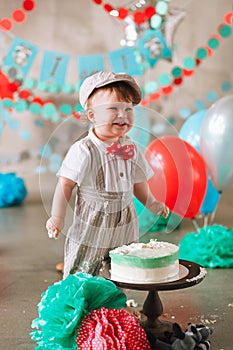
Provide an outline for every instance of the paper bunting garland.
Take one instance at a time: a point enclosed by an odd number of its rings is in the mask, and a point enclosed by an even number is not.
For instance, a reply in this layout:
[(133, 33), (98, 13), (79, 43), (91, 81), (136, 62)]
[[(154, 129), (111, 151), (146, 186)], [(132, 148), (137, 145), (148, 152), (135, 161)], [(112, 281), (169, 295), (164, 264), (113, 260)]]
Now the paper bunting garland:
[(162, 96), (171, 94), (174, 90), (174, 86), (181, 85), (183, 82), (184, 78), (191, 77), (195, 73), (195, 69), (200, 65), (203, 60), (208, 58), (219, 46), (222, 39), (229, 37), (232, 33), (232, 27), (226, 23), (222, 23), (217, 27), (218, 34), (214, 34), (208, 39), (207, 44), (197, 49), (194, 57), (185, 57), (183, 60), (183, 66), (174, 66), (171, 70), (170, 74), (160, 74), (158, 78), (158, 82), (153, 83), (153, 92), (150, 85), (149, 87), (149, 91), (147, 91), (147, 86), (144, 87), (145, 93), (149, 93), (149, 98), (142, 101), (142, 105), (146, 105), (153, 101), (159, 100)]
[[(5, 84), (4, 88), (1, 88), (0, 92), (5, 91), (1, 95), (3, 102), (3, 107), (10, 110), (14, 109), (18, 112), (22, 112), (28, 109), (34, 114), (38, 115), (42, 114), (43, 117), (57, 122), (62, 118), (72, 115), (77, 119), (80, 119), (80, 113), (82, 109), (79, 103), (72, 107), (69, 103), (65, 103), (57, 107), (53, 101), (44, 99), (34, 95), (33, 90), (36, 88), (41, 91), (48, 92), (51, 94), (56, 94), (60, 92), (68, 94), (78, 91), (81, 81), (78, 81), (75, 86), (65, 82), (62, 88), (55, 82), (37, 81), (31, 78), (18, 79), (18, 71), (15, 71), (15, 66), (9, 66), (6, 72), (1, 72), (0, 77)], [(173, 93), (174, 87), (182, 84), (185, 78), (194, 76), (195, 71), (202, 61), (214, 53), (221, 43), (222, 39), (230, 37), (232, 33), (232, 26), (233, 11), (224, 15), (224, 22), (219, 25), (217, 29), (217, 33), (210, 36), (206, 44), (197, 49), (194, 56), (184, 57), (182, 66), (172, 66), (170, 73), (164, 73), (160, 74), (157, 81), (148, 81), (142, 89), (144, 97), (142, 104), (144, 106), (165, 96)], [(132, 62), (132, 48), (129, 47), (119, 50), (114, 53), (109, 53), (108, 57), (112, 59), (112, 65), (118, 54), (124, 61), (124, 65), (119, 68), (121, 72), (126, 66), (135, 67), (135, 69), (129, 73), (133, 75), (140, 72), (136, 69), (136, 65), (126, 63), (129, 56)], [(82, 79), (93, 72), (83, 70), (82, 75)], [(103, 66), (103, 61), (101, 57), (98, 63), (98, 67)], [(154, 44), (149, 41), (145, 41), (149, 46)], [(115, 61), (115, 68), (119, 67), (117, 61)], [(52, 53), (53, 57), (58, 57), (56, 53)], [(93, 59), (92, 54), (89, 59)], [(63, 71), (67, 66), (65, 65)], [(154, 55), (157, 49), (156, 47)]]
[(143, 58), (148, 62), (150, 67), (154, 67), (154, 66), (160, 58), (166, 59), (170, 59), (172, 56), (171, 50), (169, 49), (162, 33), (160, 30), (156, 29), (157, 30), (147, 30), (142, 38), (139, 39), (137, 43), (138, 50)]
[[(43, 106), (39, 104), (33, 103), (30, 108), (34, 125), (38, 128), (46, 128), (46, 119), (54, 123), (59, 123), (59, 130), (61, 131), (54, 136), (44, 145), (37, 149), (28, 148), (25, 142), (25, 149), (20, 152), (12, 154), (2, 154), (0, 160), (0, 166), (19, 163), (28, 159), (41, 159), (41, 164), (31, 171), (39, 174), (49, 172), (56, 173), (59, 168), (66, 150), (67, 146), (63, 139), (64, 134), (71, 140), (77, 139), (77, 133), (81, 130), (86, 130), (87, 125), (82, 113), (73, 112), (72, 115), (64, 119), (60, 118), (53, 104), (56, 113), (53, 115), (45, 115)], [(220, 98), (233, 89), (233, 74), (230, 80), (220, 82), (217, 90), (207, 91), (202, 100), (194, 100), (193, 105), (193, 109), (183, 106), (178, 111), (178, 118), (187, 119), (195, 113), (200, 113), (204, 108), (208, 108)], [(4, 126), (17, 134), (16, 136), (25, 141), (30, 139), (28, 137), (31, 131), (25, 129), (25, 133), (20, 132), (23, 121), (17, 119), (6, 109), (1, 108), (3, 104), (0, 104), (0, 136)], [(150, 130), (157, 135), (160, 136), (167, 134), (165, 126), (156, 122), (151, 128), (150, 120), (154, 118), (148, 113), (142, 128), (139, 136), (137, 130), (130, 130), (130, 136), (136, 140), (140, 139), (140, 143), (145, 148), (149, 141), (149, 134), (145, 130)], [(139, 222), (142, 232), (151, 227), (152, 223), (148, 220), (148, 216), (145, 211), (141, 212), (142, 208), (136, 206), (139, 217)], [(141, 116), (141, 109), (146, 113), (153, 110), (138, 106), (140, 109), (140, 113), (135, 114), (135, 122), (140, 125)], [(174, 116), (169, 116), (167, 120), (171, 126), (175, 124), (177, 120)], [(157, 222), (157, 229), (161, 230), (163, 223)], [(202, 211), (206, 213), (206, 208), (202, 206)], [(177, 225), (175, 220), (173, 225)], [(65, 126), (68, 128), (64, 131)], [(220, 90), (221, 94), (217, 91)], [(57, 147), (59, 144), (59, 150)]]
[(15, 37), (11, 45), (10, 49), (8, 53), (5, 57), (3, 61), (3, 66), (7, 68), (9, 76), (14, 80), (18, 77), (22, 77), (26, 76), (31, 67), (32, 64), (37, 54), (37, 47), (24, 40), (20, 38)]

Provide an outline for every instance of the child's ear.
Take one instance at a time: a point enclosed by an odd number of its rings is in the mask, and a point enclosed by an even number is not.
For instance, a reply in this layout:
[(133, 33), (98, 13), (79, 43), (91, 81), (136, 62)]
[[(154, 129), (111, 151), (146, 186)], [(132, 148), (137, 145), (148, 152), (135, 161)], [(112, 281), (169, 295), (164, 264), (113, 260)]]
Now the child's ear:
[(93, 123), (95, 122), (94, 114), (93, 110), (89, 109), (88, 109), (86, 113), (87, 113), (87, 116), (89, 120)]

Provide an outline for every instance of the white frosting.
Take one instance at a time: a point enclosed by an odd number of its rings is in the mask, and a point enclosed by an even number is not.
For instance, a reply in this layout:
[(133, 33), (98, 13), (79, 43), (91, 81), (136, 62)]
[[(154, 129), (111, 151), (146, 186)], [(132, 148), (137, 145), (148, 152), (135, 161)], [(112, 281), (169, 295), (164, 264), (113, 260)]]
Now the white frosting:
[(151, 283), (168, 282), (179, 278), (179, 263), (177, 260), (175, 263), (169, 266), (153, 269), (147, 269), (135, 268), (117, 265), (113, 263), (111, 265), (111, 279), (116, 281), (130, 283)]
[(124, 245), (121, 247), (115, 248), (113, 251), (115, 254), (141, 257), (150, 258), (166, 256), (178, 251), (179, 247), (175, 245), (167, 242), (159, 242), (151, 239), (149, 243), (133, 243), (129, 245)]
[[(173, 244), (166, 242), (159, 242), (155, 240), (150, 240), (148, 244), (142, 243), (134, 243), (116, 248), (110, 252), (111, 260), (111, 279), (118, 281), (132, 283), (155, 283), (171, 281), (179, 278), (179, 266), (178, 253), (179, 247)], [(140, 258), (143, 265), (147, 267), (140, 267), (141, 263), (138, 264), (138, 258), (136, 263), (132, 262), (131, 257)], [(150, 263), (148, 266), (143, 264), (148, 260), (150, 259)], [(121, 259), (117, 259), (118, 255)], [(128, 263), (128, 259), (130, 259), (130, 263)], [(151, 260), (154, 261), (151, 265)], [(174, 256), (174, 259), (171, 257)]]

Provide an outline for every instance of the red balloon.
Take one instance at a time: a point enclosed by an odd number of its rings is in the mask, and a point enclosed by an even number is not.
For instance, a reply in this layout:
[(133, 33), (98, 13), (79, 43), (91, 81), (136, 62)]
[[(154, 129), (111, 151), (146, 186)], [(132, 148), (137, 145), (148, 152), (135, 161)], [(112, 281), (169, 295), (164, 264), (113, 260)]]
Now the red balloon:
[(199, 212), (207, 189), (207, 173), (205, 161), (195, 148), (185, 141), (175, 136), (166, 136), (155, 140), (148, 146), (145, 152), (145, 156), (154, 171), (154, 175), (148, 182), (152, 193), (159, 201), (163, 201), (175, 214), (188, 218), (195, 218)]

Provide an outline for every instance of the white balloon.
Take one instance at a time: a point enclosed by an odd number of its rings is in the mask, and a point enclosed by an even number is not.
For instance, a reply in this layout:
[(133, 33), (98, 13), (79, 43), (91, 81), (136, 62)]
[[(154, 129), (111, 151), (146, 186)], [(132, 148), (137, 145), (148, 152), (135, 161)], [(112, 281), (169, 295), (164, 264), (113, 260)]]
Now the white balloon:
[(214, 185), (221, 193), (229, 184), (233, 179), (233, 94), (222, 98), (212, 105), (206, 114), (202, 123), (200, 135), (200, 143), (201, 153), (205, 161)]

